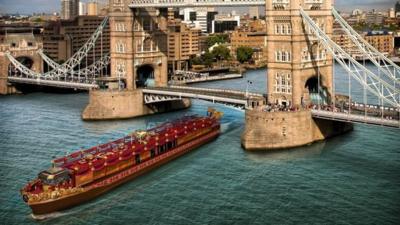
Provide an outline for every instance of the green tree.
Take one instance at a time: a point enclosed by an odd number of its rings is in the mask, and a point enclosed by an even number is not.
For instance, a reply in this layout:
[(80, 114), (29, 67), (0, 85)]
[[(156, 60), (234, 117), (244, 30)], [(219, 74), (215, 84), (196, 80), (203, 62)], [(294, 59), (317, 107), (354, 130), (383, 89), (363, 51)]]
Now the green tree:
[(37, 18), (36, 18), (32, 21), (36, 23), (41, 23), (45, 21), (41, 18), (39, 17)]
[(230, 51), (226, 46), (220, 45), (213, 49), (211, 53), (212, 53), (213, 57), (217, 60), (225, 60), (230, 59)]
[(236, 55), (237, 59), (240, 63), (249, 62), (252, 58), (254, 52), (252, 48), (244, 46), (241, 46), (237, 48)]
[(212, 64), (214, 60), (214, 58), (213, 54), (207, 51), (203, 56), (202, 59), (203, 64), (208, 67), (210, 67)]
[(226, 43), (228, 40), (228, 35), (226, 34), (215, 34), (217, 35), (212, 35), (207, 38), (206, 43), (207, 41), (207, 46), (210, 47), (217, 43), (221, 43), (219, 44)]
[(202, 60), (201, 57), (196, 56), (196, 57), (189, 59), (191, 60), (191, 64), (194, 65), (201, 65), (202, 64)]

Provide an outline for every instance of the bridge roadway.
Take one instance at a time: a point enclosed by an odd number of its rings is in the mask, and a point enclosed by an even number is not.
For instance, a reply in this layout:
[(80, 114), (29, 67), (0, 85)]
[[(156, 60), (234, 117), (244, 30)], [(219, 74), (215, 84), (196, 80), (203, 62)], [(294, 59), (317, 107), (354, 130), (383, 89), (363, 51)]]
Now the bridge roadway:
[(336, 112), (320, 109), (311, 109), (312, 116), (315, 118), (320, 118), (322, 119), (338, 121), (356, 123), (361, 123), (366, 124), (383, 126), (396, 128), (400, 128), (400, 120), (390, 119), (379, 117), (370, 116), (366, 115), (349, 113), (343, 112)]
[[(143, 89), (145, 104), (149, 104), (166, 101), (178, 100), (184, 98), (189, 98), (200, 99), (215, 102), (231, 105), (239, 106), (242, 108), (253, 108), (261, 105), (252, 105), (252, 102), (260, 102), (261, 99), (265, 104), (265, 98), (262, 94), (254, 93), (247, 93), (242, 91), (213, 89), (205, 88), (198, 88), (182, 86), (171, 86), (167, 87), (155, 87)], [(337, 112), (321, 109), (311, 109), (311, 113), (314, 118), (318, 118), (337, 121), (375, 125), (397, 128), (400, 128), (400, 122), (397, 117), (390, 119), (386, 117), (383, 118), (379, 116), (363, 115), (362, 111), (352, 110), (351, 114), (344, 112)]]
[(132, 0), (129, 6), (131, 8), (144, 8), (153, 7), (160, 8), (183, 7), (213, 7), (222, 6), (227, 7), (250, 6), (265, 6), (265, 0)]
[(190, 98), (199, 99), (226, 104), (229, 105), (239, 106), (243, 108), (247, 108), (248, 106), (252, 105), (252, 102), (265, 102), (265, 98), (262, 94), (254, 93), (232, 90), (216, 89), (202, 88), (189, 87), (185, 86), (171, 86), (167, 87), (148, 87), (143, 89), (144, 98), (146, 104), (149, 104), (159, 102), (175, 100), (183, 98)]
[(100, 88), (97, 84), (73, 82), (74, 81), (51, 80), (39, 79), (30, 78), (18, 77), (13, 77), (9, 76), (8, 78), (8, 82), (15, 83), (25, 84), (29, 84), (45, 86), (63, 88), (68, 88), (80, 90), (87, 90)]

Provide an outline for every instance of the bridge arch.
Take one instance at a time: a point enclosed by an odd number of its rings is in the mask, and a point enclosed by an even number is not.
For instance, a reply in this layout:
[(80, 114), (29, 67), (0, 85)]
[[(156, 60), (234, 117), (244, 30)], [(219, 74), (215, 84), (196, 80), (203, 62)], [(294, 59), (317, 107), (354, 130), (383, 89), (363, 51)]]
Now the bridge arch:
[(305, 98), (301, 99), (304, 101), (302, 103), (310, 104), (308, 103), (316, 104), (320, 103), (321, 104), (327, 104), (329, 101), (329, 97), (328, 90), (323, 84), (322, 80), (322, 76), (321, 74), (319, 79), (317, 75), (313, 75), (306, 80), (305, 84), (306, 94)]
[[(34, 59), (28, 56), (19, 56), (15, 58), (18, 61), (22, 64), (29, 69), (33, 69), (35, 64), (35, 63)], [(7, 67), (8, 75), (12, 75), (11, 76), (15, 75), (19, 75), (19, 70), (17, 70), (15, 66), (10, 62)]]
[(136, 77), (135, 81), (136, 83), (136, 88), (150, 87), (155, 86), (155, 70), (153, 65), (151, 64), (145, 64), (138, 66), (136, 70)]

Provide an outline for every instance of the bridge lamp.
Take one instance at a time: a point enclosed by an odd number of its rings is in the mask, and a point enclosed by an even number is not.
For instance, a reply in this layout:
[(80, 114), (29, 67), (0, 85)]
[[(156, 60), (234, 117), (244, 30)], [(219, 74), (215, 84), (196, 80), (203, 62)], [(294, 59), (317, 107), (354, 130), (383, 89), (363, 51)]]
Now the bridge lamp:
[(249, 85), (253, 84), (252, 83), (252, 81), (248, 80), (247, 79), (246, 88), (246, 99), (248, 97), (249, 91)]

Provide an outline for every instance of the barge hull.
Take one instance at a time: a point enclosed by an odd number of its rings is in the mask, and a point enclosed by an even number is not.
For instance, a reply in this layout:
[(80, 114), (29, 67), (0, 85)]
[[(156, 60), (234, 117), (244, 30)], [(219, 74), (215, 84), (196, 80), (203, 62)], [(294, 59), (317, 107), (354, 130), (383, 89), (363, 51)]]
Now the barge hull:
[[(173, 154), (166, 156), (168, 157), (163, 158), (162, 155), (152, 158), (155, 160), (152, 164), (144, 166), (142, 169), (139, 169), (135, 172), (117, 181), (110, 184), (94, 188), (60, 199), (51, 200), (46, 202), (35, 203), (29, 204), (31, 208), (34, 215), (41, 215), (63, 210), (64, 210), (91, 200), (130, 180), (154, 169), (168, 162), (185, 154), (190, 151), (211, 141), (215, 139), (219, 136), (219, 130), (214, 130), (209, 133), (197, 139), (171, 150), (171, 152), (175, 151), (180, 148), (182, 149)], [(122, 173), (130, 168), (118, 173), (117, 174)], [(143, 164), (139, 164), (138, 167), (139, 167)], [(144, 165), (147, 162), (143, 162)]]

